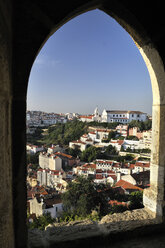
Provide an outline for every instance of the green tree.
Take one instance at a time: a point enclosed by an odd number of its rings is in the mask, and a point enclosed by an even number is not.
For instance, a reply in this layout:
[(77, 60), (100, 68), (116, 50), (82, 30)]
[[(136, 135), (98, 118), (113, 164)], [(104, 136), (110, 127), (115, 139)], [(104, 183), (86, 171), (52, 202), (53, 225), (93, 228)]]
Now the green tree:
[(150, 130), (152, 127), (152, 121), (150, 120), (148, 120), (144, 122), (144, 126), (145, 130)]
[(120, 136), (116, 138), (118, 138), (118, 140), (124, 140), (126, 138), (124, 136)]
[(110, 206), (110, 214), (118, 213), (122, 213), (127, 210), (128, 210), (128, 207), (121, 204), (120, 205), (114, 204)]
[(110, 145), (106, 147), (105, 153), (109, 155), (118, 155), (118, 153), (115, 147), (111, 145)]
[(147, 120), (143, 122), (143, 121), (132, 120), (129, 124), (129, 128), (138, 127), (140, 131), (146, 130), (150, 130), (152, 127), (152, 121), (151, 120)]
[(109, 142), (110, 140), (116, 137), (116, 131), (110, 131), (108, 137)]
[(136, 136), (130, 135), (131, 136), (127, 136), (126, 139), (129, 140), (133, 140), (138, 141), (139, 140)]
[(129, 197), (130, 204), (129, 207), (131, 210), (136, 209), (142, 208), (144, 207), (143, 204), (143, 191), (135, 191), (137, 192), (132, 192)]
[(28, 223), (28, 228), (31, 229), (37, 228), (41, 230), (44, 230), (47, 225), (52, 224), (55, 220), (51, 217), (50, 213), (47, 213), (43, 214), (44, 215), (38, 217), (35, 219), (34, 220), (32, 223)]
[(134, 158), (135, 157), (131, 154), (126, 154), (128, 155), (124, 156), (124, 160), (130, 162), (128, 161), (132, 161)]
[(122, 145), (120, 151), (125, 151), (124, 147)]
[(53, 144), (68, 145), (70, 141), (76, 140), (80, 138), (87, 130), (87, 126), (86, 123), (76, 120), (72, 121), (71, 121), (64, 124), (59, 123), (55, 125), (48, 128), (48, 135), (43, 137), (42, 142), (47, 144), (48, 145)]
[(78, 177), (76, 182), (72, 182), (68, 184), (67, 190), (62, 196), (64, 207), (65, 212), (69, 215), (73, 214), (75, 215), (82, 216), (86, 216), (92, 212), (92, 210), (96, 210), (97, 208), (98, 213), (101, 215), (108, 213), (108, 199), (104, 189), (107, 186), (103, 185), (104, 186), (96, 185), (91, 179), (87, 179), (82, 177)]
[(33, 167), (37, 167), (39, 164), (39, 152), (38, 152), (34, 154), (27, 154), (26, 158), (27, 164), (27, 165), (31, 163), (33, 165), (35, 166)]
[(91, 162), (96, 159), (101, 157), (101, 149), (99, 148), (93, 147), (95, 146), (91, 146), (89, 147), (85, 150), (82, 152), (81, 156), (81, 160), (87, 162)]
[(65, 151), (68, 153), (68, 154), (74, 157), (81, 156), (81, 152), (80, 149), (76, 148), (75, 149), (69, 148)]
[(42, 144), (42, 140), (41, 142), (43, 135), (42, 137), (42, 132), (43, 132), (42, 128), (38, 127), (37, 127), (35, 131), (35, 133), (31, 134), (27, 134), (26, 139), (27, 137), (27, 143), (38, 145), (41, 145)]

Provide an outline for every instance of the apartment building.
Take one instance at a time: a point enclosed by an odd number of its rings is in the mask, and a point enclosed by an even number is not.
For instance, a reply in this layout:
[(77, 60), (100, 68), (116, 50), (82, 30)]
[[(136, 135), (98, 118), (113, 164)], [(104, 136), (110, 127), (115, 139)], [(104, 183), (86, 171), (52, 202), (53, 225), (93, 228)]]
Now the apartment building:
[(56, 155), (54, 154), (50, 154), (45, 152), (41, 152), (39, 156), (39, 164), (42, 169), (58, 170), (61, 170), (62, 168), (62, 159)]
[(53, 187), (57, 186), (57, 184), (61, 184), (63, 179), (62, 180), (63, 176), (63, 171), (56, 170), (42, 169), (40, 168), (37, 172), (37, 181), (38, 181), (40, 186), (42, 185), (46, 186)]

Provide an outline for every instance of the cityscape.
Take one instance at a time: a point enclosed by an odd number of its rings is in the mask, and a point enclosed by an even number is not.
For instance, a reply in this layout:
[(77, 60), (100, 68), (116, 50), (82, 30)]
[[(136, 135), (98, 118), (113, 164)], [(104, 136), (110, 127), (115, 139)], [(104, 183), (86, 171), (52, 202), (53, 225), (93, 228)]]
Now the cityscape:
[(103, 0), (85, 1), (31, 1), (6, 1), (0, 0), (0, 64), (0, 136), (1, 144), (0, 157), (1, 179), (0, 247), (7, 248), (15, 247), (22, 248), (75, 248), (84, 246), (98, 248), (158, 248), (165, 247), (164, 225), (165, 215), (165, 91), (165, 70), (164, 33), (165, 27), (163, 2), (131, 1), (107, 1)]
[[(69, 226), (82, 227), (107, 223), (111, 223), (116, 213), (130, 215), (130, 219), (136, 219), (136, 208), (143, 212), (143, 191), (150, 187), (150, 162), (152, 139), (152, 118), (151, 114), (152, 98), (152, 92), (149, 75), (141, 55), (134, 42), (127, 32), (111, 18), (99, 10), (93, 10), (74, 18), (63, 26), (50, 37), (38, 55), (32, 67), (28, 85), (26, 123), (26, 132), (27, 142), (26, 146), (27, 158), (26, 164), (27, 168), (27, 225), (30, 233), (34, 229), (46, 230), (50, 227), (55, 227), (54, 232), (57, 239), (59, 234), (63, 235), (64, 227)], [(99, 24), (97, 30), (93, 19)], [(133, 212), (135, 216), (131, 217)]]
[[(54, 223), (60, 223), (88, 218), (97, 221), (109, 214), (143, 207), (142, 200), (143, 189), (150, 187), (150, 158), (152, 135), (152, 117), (140, 111), (106, 110), (105, 108), (101, 114), (97, 106), (91, 115), (84, 115), (76, 113), (48, 113), (40, 111), (27, 111), (26, 117), (27, 121), (27, 192), (28, 222), (29, 228), (45, 228), (40, 226), (40, 217), (46, 218), (46, 224)], [(78, 190), (72, 193), (75, 184)], [(78, 193), (80, 190), (77, 185), (81, 185), (81, 193)], [(90, 194), (90, 200), (86, 196)], [(90, 189), (86, 190), (87, 184)], [(90, 206), (86, 203), (91, 201)]]

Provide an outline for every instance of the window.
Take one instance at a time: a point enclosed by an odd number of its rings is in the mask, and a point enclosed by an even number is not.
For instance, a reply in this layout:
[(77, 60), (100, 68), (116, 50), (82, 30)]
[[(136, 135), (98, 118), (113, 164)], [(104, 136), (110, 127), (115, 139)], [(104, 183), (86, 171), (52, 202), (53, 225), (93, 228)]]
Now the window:
[[(115, 121), (115, 122), (119, 122), (121, 120), (118, 119), (116, 120)], [(57, 206), (56, 208), (56, 212), (58, 210)], [(118, 117), (118, 114), (116, 114), (116, 117)], [(128, 121), (126, 120), (125, 120), (126, 123)], [(124, 117), (126, 116), (124, 115), (122, 116)], [(124, 122), (124, 121), (123, 119), (122, 122)], [(115, 115), (112, 116), (115, 117)], [(119, 116), (121, 117), (122, 115)], [(134, 116), (133, 114), (132, 117)], [(111, 122), (113, 121), (112, 119)], [(119, 170), (118, 168), (117, 170)]]

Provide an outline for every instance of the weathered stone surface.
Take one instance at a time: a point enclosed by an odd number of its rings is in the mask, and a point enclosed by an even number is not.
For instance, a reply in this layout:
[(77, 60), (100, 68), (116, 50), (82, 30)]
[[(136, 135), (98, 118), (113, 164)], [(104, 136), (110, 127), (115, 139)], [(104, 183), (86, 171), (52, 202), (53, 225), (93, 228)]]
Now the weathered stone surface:
[(0, 247), (8, 248), (13, 246), (14, 241), (13, 218), (13, 209), (12, 186), (12, 169), (11, 146), (12, 148), (11, 142), (12, 138), (11, 137), (11, 58), (11, 40), (12, 36), (11, 27), (11, 0), (5, 1), (0, 1)]
[(135, 229), (135, 228), (151, 224), (155, 224), (158, 223), (158, 220), (154, 218), (153, 213), (144, 209), (137, 209), (139, 210), (127, 211), (123, 212), (125, 213), (121, 213), (110, 215), (105, 216), (98, 222), (94, 222), (90, 220), (77, 221), (73, 221), (69, 223), (55, 223), (50, 225), (46, 227), (45, 231), (41, 231), (36, 229), (34, 230), (29, 230), (29, 247), (45, 247), (44, 245), (48, 246), (57, 242), (63, 242), (69, 240), (75, 240), (84, 238), (93, 237), (100, 235), (108, 235), (115, 232), (126, 231)]
[[(91, 9), (99, 8), (115, 18), (130, 34), (133, 38), (138, 46), (147, 65), (152, 83), (153, 95), (153, 139), (152, 154), (151, 177), (151, 190), (144, 191), (144, 204), (155, 212), (161, 216), (163, 213), (162, 209), (164, 196), (165, 158), (165, 130), (164, 126), (165, 120), (165, 51), (164, 46), (165, 36), (164, 3), (159, 1), (150, 1), (149, 6), (147, 1), (140, 0), (136, 3), (133, 1), (80, 0), (60, 1), (49, 0), (45, 1), (21, 0), (0, 0), (0, 140), (1, 144), (0, 159), (1, 178), (0, 183), (0, 193), (1, 197), (0, 206), (0, 247), (8, 248), (11, 247), (26, 247), (26, 202), (25, 197), (26, 193), (25, 176), (25, 151), (26, 139), (25, 135), (26, 131), (25, 120), (25, 100), (29, 75), (34, 60), (42, 46), (50, 35), (73, 17)], [(103, 233), (110, 230), (110, 226), (115, 228), (115, 224), (111, 222), (103, 224), (75, 224), (72, 226), (65, 226), (65, 231), (72, 230), (72, 234), (78, 237), (83, 236), (98, 233)], [(36, 245), (38, 240), (42, 240), (42, 246), (45, 246), (56, 237), (60, 239), (61, 230), (57, 236), (49, 228), (44, 232), (36, 231), (35, 239), (31, 230), (28, 235)], [(137, 223), (132, 214), (126, 223)], [(147, 223), (147, 219), (140, 219), (140, 224)], [(77, 227), (80, 230), (83, 225), (82, 231), (76, 234)], [(53, 227), (56, 231), (63, 227)], [(120, 227), (124, 229), (124, 220)], [(121, 219), (117, 216), (112, 218)], [(153, 18), (155, 12), (157, 17)]]

